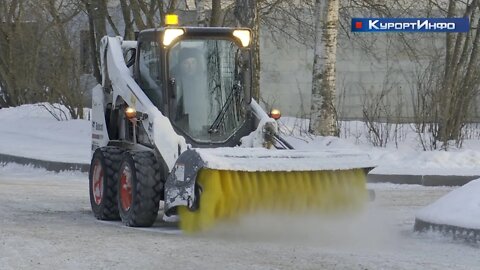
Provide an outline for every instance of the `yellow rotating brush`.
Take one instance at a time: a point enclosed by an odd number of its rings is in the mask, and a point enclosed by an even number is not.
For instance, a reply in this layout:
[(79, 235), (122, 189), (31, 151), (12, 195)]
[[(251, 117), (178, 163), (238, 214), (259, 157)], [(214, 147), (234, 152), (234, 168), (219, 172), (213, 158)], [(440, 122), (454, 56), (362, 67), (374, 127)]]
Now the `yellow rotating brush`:
[(365, 171), (361, 169), (316, 171), (267, 171), (256, 172), (203, 169), (198, 174), (197, 183), (201, 188), (198, 210), (192, 211), (184, 206), (179, 207), (180, 226), (183, 231), (190, 233), (207, 230), (212, 227), (218, 222), (224, 220), (232, 220), (246, 214), (258, 212), (277, 213), (281, 214), (288, 213), (298, 214), (307, 213), (315, 213), (322, 214), (353, 210), (361, 207), (366, 201), (367, 196)]

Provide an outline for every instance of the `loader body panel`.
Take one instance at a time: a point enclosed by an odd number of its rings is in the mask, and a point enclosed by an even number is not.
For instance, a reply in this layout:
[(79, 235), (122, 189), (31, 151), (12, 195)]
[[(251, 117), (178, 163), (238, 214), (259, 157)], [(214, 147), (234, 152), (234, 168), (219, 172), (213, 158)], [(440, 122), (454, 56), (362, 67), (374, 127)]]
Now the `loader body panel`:
[(95, 151), (98, 148), (108, 145), (109, 139), (105, 115), (107, 110), (105, 100), (105, 94), (102, 87), (98, 85), (92, 89), (92, 146), (91, 150), (92, 156)]

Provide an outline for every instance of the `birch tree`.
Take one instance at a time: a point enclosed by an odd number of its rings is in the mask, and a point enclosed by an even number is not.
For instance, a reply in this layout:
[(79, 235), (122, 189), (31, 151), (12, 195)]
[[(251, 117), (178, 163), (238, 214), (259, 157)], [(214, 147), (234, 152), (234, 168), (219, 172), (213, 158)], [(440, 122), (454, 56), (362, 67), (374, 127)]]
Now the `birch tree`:
[(445, 69), (442, 86), (439, 95), (441, 98), (438, 104), (439, 119), (438, 140), (443, 142), (442, 148), (447, 149), (449, 140), (455, 140), (458, 146), (461, 144), (462, 138), (461, 132), (467, 121), (473, 101), (479, 92), (480, 80), (479, 64), (480, 60), (480, 36), (479, 11), (480, 1), (477, 0), (467, 1), (459, 8), (460, 3), (454, 0), (450, 0), (447, 13), (447, 17), (455, 17), (461, 15), (470, 19), (472, 30), (468, 33), (448, 33), (446, 36), (446, 50)]
[(312, 134), (324, 136), (337, 136), (338, 132), (335, 106), (336, 60), (337, 36), (338, 32), (339, 12), (339, 0), (330, 0), (324, 1), (320, 0), (316, 0), (315, 5), (315, 12), (316, 16), (315, 27), (315, 35), (314, 60), (312, 78), (312, 99), (310, 125), (309, 129)]

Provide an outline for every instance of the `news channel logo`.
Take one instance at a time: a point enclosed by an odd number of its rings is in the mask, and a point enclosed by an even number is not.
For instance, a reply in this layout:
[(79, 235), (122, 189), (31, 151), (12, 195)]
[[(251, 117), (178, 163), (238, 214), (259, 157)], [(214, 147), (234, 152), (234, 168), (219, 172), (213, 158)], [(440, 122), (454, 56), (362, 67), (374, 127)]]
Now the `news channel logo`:
[(463, 18), (352, 18), (351, 31), (354, 32), (468, 32), (470, 28), (468, 16)]

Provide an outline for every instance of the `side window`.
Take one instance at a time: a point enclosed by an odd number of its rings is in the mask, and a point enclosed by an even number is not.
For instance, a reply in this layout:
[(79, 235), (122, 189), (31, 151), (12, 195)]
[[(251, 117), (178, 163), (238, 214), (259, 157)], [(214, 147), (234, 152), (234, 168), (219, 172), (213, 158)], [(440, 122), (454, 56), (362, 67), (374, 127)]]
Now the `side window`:
[(140, 86), (152, 102), (154, 104), (159, 108), (161, 108), (162, 100), (163, 100), (162, 93), (162, 88), (160, 66), (160, 53), (158, 43), (151, 41), (140, 43), (139, 64), (139, 82)]

